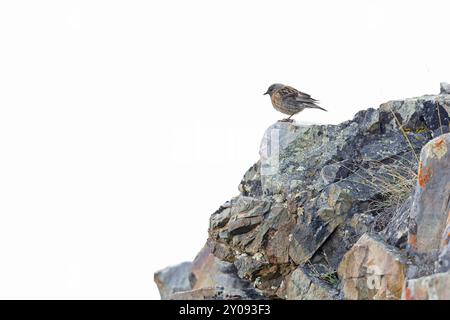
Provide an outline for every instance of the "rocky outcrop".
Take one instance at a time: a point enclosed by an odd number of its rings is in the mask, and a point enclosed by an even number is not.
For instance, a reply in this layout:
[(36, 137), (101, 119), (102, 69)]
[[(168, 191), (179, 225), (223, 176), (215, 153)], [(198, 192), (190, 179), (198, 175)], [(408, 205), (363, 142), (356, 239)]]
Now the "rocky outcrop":
[(196, 300), (200, 299), (211, 300), (215, 300), (226, 299), (230, 300), (239, 299), (264, 299), (261, 293), (254, 289), (249, 282), (238, 277), (235, 266), (231, 263), (220, 260), (213, 255), (210, 248), (210, 244), (208, 241), (192, 263), (186, 262), (174, 267), (170, 267), (156, 273), (154, 278), (160, 292), (161, 298), (165, 300)]
[[(302, 125), (292, 122), (277, 122), (266, 130), (261, 143), (260, 158), (245, 174), (239, 185), (240, 194), (223, 204), (210, 218), (208, 248), (201, 252), (189, 270), (190, 287), (180, 290), (157, 276), (160, 290), (171, 287), (163, 297), (227, 298), (223, 291), (234, 291), (230, 296), (241, 298), (314, 299), (399, 299), (408, 281), (444, 270), (435, 268), (422, 268), (422, 252), (432, 246), (434, 254), (426, 258), (436, 264), (445, 265), (448, 258), (448, 239), (442, 234), (449, 225), (444, 205), (448, 184), (448, 159), (442, 148), (446, 147), (449, 124), (450, 97), (445, 90), (445, 84), (441, 84), (441, 94), (388, 102), (377, 108), (358, 112), (353, 119), (338, 125)], [(441, 190), (436, 203), (431, 200), (437, 189)], [(440, 145), (438, 150), (429, 144)]]
[[(415, 193), (410, 215), (412, 227), (409, 234), (409, 242), (413, 250), (419, 253), (428, 253), (437, 252), (440, 247), (442, 239), (442, 234), (445, 227), (450, 209), (450, 204), (449, 200), (450, 192), (450, 153), (448, 149), (450, 146), (450, 135), (447, 134), (432, 140), (422, 150), (419, 164), (418, 179), (418, 186)], [(436, 179), (435, 174), (440, 176)]]

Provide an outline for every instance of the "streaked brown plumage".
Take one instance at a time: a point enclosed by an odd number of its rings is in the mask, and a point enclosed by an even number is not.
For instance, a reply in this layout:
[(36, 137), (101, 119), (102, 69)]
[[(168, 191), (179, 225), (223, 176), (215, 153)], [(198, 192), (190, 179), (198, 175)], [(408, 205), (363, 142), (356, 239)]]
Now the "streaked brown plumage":
[(292, 87), (281, 84), (272, 84), (264, 94), (269, 94), (271, 98), (272, 105), (276, 110), (290, 116), (284, 120), (289, 120), (292, 116), (302, 111), (307, 108), (313, 108), (322, 110), (327, 112), (327, 110), (317, 105), (319, 101), (313, 98), (308, 94), (302, 92)]

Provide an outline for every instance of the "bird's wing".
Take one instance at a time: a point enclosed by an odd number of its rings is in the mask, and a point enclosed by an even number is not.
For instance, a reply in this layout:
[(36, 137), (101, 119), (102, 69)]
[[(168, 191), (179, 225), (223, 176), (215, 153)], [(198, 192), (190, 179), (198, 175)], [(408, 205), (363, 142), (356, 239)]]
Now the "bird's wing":
[(299, 91), (293, 87), (285, 86), (278, 91), (283, 98), (283, 101), (287, 102), (291, 102), (312, 103), (318, 102), (318, 100), (312, 98), (309, 94)]
[(288, 86), (283, 86), (283, 87), (277, 90), (277, 92), (280, 96), (285, 97), (292, 96), (290, 97), (298, 95), (299, 91), (296, 89), (292, 87)]

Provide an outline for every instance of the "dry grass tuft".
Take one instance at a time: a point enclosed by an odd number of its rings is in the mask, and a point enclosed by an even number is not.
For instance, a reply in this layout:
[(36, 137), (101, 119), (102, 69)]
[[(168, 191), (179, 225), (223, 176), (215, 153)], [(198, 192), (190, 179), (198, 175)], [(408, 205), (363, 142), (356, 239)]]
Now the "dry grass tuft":
[(386, 227), (394, 214), (401, 206), (404, 202), (412, 193), (415, 187), (417, 179), (417, 168), (418, 164), (414, 161), (409, 160), (405, 158), (397, 158), (391, 163), (383, 163), (379, 161), (369, 160), (365, 160), (367, 167), (361, 167), (357, 174), (361, 179), (361, 183), (375, 190), (379, 196), (368, 203), (368, 207), (366, 212), (375, 216), (373, 228), (376, 231), (381, 231)]
[(370, 160), (366, 160), (367, 167), (360, 167), (360, 171), (364, 172), (364, 175), (358, 174), (362, 179), (366, 185), (376, 190), (380, 195), (380, 201), (376, 200), (373, 201), (371, 210), (376, 211), (386, 208), (396, 207), (402, 204), (404, 200), (406, 200), (416, 185), (417, 177), (416, 169), (417, 170), (418, 163), (408, 160), (405, 158), (400, 158), (391, 163), (383, 163), (379, 161)]
[(321, 280), (333, 287), (336, 288), (338, 287), (340, 282), (338, 277), (337, 274), (336, 270), (335, 270), (328, 266), (323, 264), (315, 265), (310, 262), (308, 262), (308, 269), (311, 275), (312, 276)]

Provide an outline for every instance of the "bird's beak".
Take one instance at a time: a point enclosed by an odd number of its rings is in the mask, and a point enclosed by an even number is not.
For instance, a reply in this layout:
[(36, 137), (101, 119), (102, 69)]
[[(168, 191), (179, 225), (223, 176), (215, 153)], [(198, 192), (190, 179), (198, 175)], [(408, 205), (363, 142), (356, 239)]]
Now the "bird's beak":
[(262, 95), (265, 95), (269, 93), (270, 92), (266, 92)]

